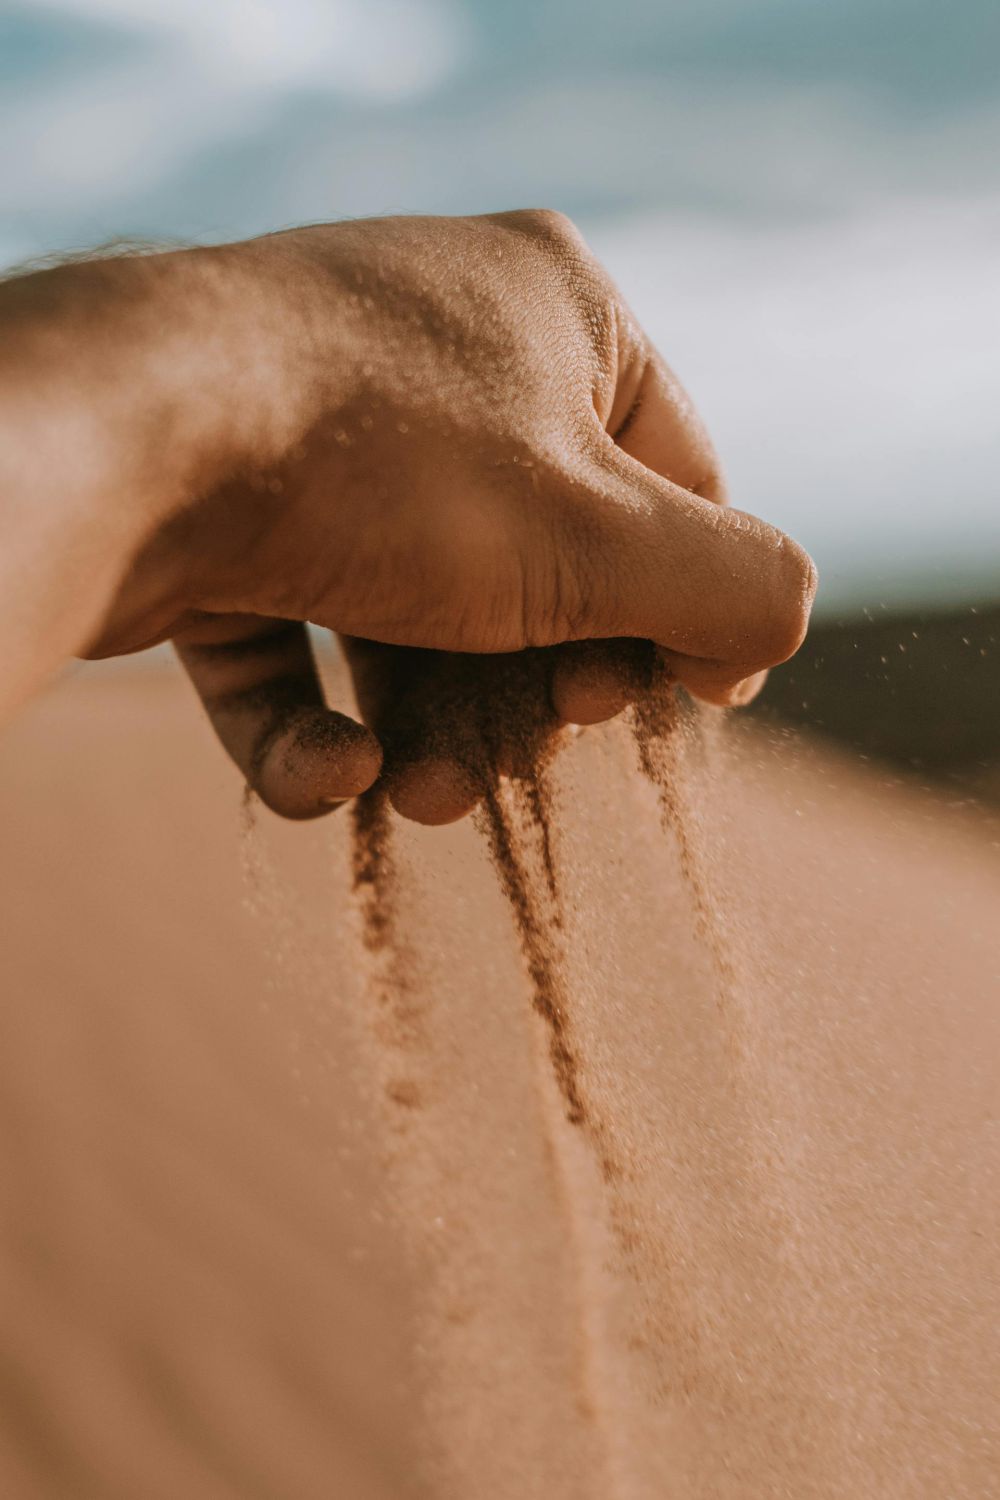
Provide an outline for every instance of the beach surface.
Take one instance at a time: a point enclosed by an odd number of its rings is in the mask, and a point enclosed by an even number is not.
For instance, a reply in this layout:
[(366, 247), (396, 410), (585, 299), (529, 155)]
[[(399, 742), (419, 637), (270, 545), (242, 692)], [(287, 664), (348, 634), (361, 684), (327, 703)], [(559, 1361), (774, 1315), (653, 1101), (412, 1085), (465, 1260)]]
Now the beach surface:
[(365, 950), (351, 883), (350, 819), (288, 826), (250, 807), (180, 674), (165, 665), (71, 673), (34, 704), (0, 740), (0, 1119), (0, 1494), (17, 1500), (666, 1500), (754, 1500), (772, 1496), (984, 1500), (1000, 1495), (997, 1097), (1000, 1063), (1000, 820), (761, 725), (686, 731), (667, 820), (621, 725), (571, 738), (555, 769), (559, 915), (548, 914), (585, 1118), (570, 1124), (509, 912), (476, 829), (395, 827), (391, 936), (378, 954)]

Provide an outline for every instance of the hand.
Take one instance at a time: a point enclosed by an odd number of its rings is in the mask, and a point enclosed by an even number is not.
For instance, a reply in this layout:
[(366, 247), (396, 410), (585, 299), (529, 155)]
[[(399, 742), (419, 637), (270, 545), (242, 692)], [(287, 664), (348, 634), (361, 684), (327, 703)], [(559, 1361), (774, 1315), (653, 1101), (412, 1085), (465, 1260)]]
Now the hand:
[[(288, 817), (311, 817), (369, 786), (380, 772), (382, 746), (370, 730), (325, 707), (302, 622), (308, 620), (361, 642), (348, 648), (366, 720), (391, 744), (398, 700), (451, 668), (430, 653), (506, 653), (553, 645), (551, 694), (554, 713), (564, 721), (593, 722), (620, 712), (629, 694), (611, 645), (576, 644), (638, 638), (656, 642), (673, 676), (694, 694), (718, 705), (746, 702), (768, 668), (794, 653), (804, 634), (816, 580), (809, 558), (781, 532), (728, 508), (713, 448), (689, 401), (573, 228), (561, 215), (533, 211), (463, 219), (398, 218), (306, 228), (225, 249), (244, 287), (267, 308), (283, 353), (266, 350), (268, 376), (283, 407), (282, 436), (263, 456), (248, 450), (210, 489), (156, 530), (132, 565), (87, 655), (108, 655), (172, 637), (225, 745), (265, 802)], [(424, 821), (444, 821), (465, 811), (476, 793), (437, 754), (400, 765), (388, 785), (399, 810)]]

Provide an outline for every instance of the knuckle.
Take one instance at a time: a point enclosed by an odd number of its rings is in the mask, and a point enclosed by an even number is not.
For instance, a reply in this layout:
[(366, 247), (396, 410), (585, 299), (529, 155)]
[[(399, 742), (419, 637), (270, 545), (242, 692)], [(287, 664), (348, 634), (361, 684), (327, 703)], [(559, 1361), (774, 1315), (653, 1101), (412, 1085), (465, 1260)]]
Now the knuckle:
[(607, 291), (604, 273), (574, 221), (561, 211), (545, 208), (519, 210), (503, 216), (512, 228), (528, 237), (557, 265), (570, 275), (571, 279), (592, 294), (597, 293), (604, 299)]
[(538, 263), (552, 279), (553, 290), (576, 312), (576, 331), (598, 356), (594, 376), (599, 375), (609, 367), (616, 334), (616, 295), (605, 270), (590, 249), (576, 224), (561, 211), (543, 208), (519, 210), (501, 216), (509, 230), (526, 238)]
[(558, 210), (547, 208), (532, 208), (514, 211), (510, 216), (524, 230), (545, 241), (558, 245), (570, 243), (577, 245), (582, 244), (582, 238), (574, 222), (565, 214)]

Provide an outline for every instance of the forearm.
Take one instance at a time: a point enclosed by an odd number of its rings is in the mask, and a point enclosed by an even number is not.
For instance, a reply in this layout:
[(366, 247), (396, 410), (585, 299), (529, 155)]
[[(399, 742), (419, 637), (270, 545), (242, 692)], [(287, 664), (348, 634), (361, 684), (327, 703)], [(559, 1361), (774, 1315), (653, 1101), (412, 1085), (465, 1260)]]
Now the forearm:
[(281, 458), (309, 421), (302, 350), (308, 331), (297, 329), (284, 286), (289, 268), (271, 242), (266, 253), (251, 245), (75, 263), (0, 284), (0, 637), (5, 642), (0, 677), (0, 716), (14, 708), (53, 670), (93, 638), (134, 555), (173, 515), (240, 472), (264, 469)]

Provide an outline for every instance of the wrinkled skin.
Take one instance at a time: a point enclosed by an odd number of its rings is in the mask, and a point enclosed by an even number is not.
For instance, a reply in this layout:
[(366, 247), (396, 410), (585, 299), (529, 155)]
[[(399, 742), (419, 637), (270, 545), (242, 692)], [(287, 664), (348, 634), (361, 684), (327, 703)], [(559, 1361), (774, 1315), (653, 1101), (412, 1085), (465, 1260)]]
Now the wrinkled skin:
[[(752, 697), (766, 669), (792, 655), (804, 635), (815, 582), (810, 559), (774, 528), (729, 508), (712, 444), (688, 399), (568, 220), (550, 212), (528, 211), (467, 219), (398, 218), (304, 228), (212, 252), (264, 328), (259, 357), (275, 414), (265, 438), (241, 439), (205, 468), (213, 479), (149, 533), (118, 585), (85, 654), (104, 657), (172, 637), (226, 747), (268, 805), (290, 817), (312, 817), (367, 788), (379, 774), (394, 705), (385, 683), (427, 678), (430, 705), (439, 653), (494, 653), (553, 646), (551, 692), (554, 720), (590, 724), (621, 711), (630, 691), (601, 642), (634, 637), (657, 642), (674, 677), (698, 697), (724, 705)], [(440, 756), (387, 781), (398, 810), (422, 821), (448, 821), (469, 809), (474, 793)], [(368, 729), (325, 707), (302, 621), (327, 627), (345, 636)], [(352, 637), (382, 646), (352, 650)]]

